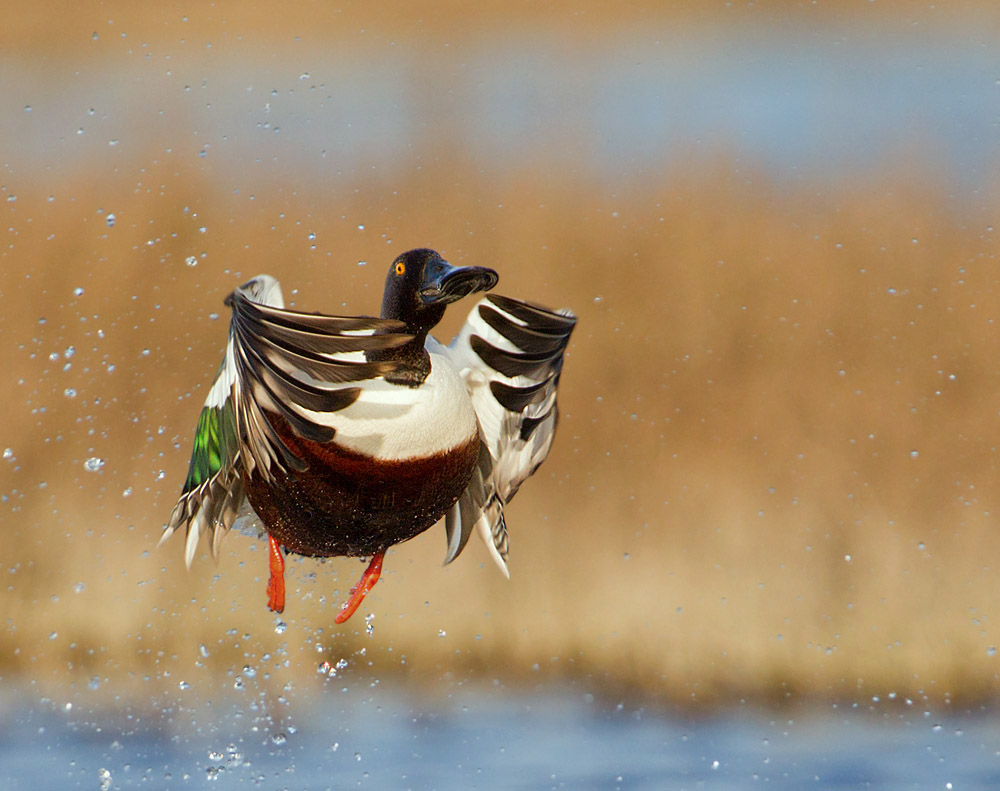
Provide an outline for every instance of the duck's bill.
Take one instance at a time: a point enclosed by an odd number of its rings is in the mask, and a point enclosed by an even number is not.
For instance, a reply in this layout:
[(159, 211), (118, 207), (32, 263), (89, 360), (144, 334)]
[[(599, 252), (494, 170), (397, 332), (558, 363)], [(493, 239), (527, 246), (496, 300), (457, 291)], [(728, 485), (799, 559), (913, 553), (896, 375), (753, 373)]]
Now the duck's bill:
[(494, 270), (484, 267), (454, 267), (442, 261), (438, 266), (428, 267), (420, 293), (423, 304), (447, 303), (454, 302), (472, 293), (491, 290), (498, 283), (498, 275)]

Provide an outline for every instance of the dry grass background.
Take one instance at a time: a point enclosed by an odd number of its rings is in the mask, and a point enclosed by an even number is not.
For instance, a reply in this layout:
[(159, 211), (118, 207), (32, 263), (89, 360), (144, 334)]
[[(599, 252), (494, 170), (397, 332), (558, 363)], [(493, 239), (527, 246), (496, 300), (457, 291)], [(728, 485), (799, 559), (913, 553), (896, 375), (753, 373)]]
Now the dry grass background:
[[(979, 197), (972, 207), (939, 189), (936, 173), (892, 162), (862, 182), (788, 185), (723, 157), (646, 173), (620, 188), (535, 161), (498, 175), (455, 151), (422, 149), (425, 164), (323, 188), (278, 182), (249, 201), (208, 165), (151, 143), (110, 175), (82, 172), (8, 183), (7, 240), (1, 273), (2, 446), (12, 452), (0, 465), (0, 676), (42, 686), (105, 679), (116, 689), (148, 678), (171, 685), (186, 674), (230, 671), (284, 657), (300, 684), (307, 684), (317, 660), (364, 656), (372, 676), (530, 683), (561, 676), (603, 691), (631, 690), (647, 699), (706, 703), (737, 698), (985, 698), (999, 691), (995, 631), (1000, 480), (997, 469), (1000, 288), (992, 220), (1000, 204), (996, 195)], [(376, 311), (386, 266), (396, 252), (431, 245), (455, 262), (485, 263), (501, 271), (500, 292), (573, 309), (581, 316), (564, 372), (561, 426), (553, 454), (510, 507), (512, 581), (503, 581), (477, 546), (443, 569), (444, 538), (438, 528), (390, 553), (382, 581), (346, 629), (332, 624), (341, 600), (362, 569), (355, 560), (292, 563), (285, 633), (265, 609), (266, 556), (250, 538), (230, 536), (217, 569), (205, 554), (185, 573), (180, 541), (152, 550), (184, 477), (197, 413), (219, 358), (227, 326), (222, 300), (233, 286), (261, 270), (276, 275), (299, 308), (350, 313)], [(465, 311), (454, 307), (440, 335), (454, 333)], [(99, 473), (84, 469), (89, 456), (107, 460)], [(373, 636), (363, 633), (366, 611), (375, 613)]]

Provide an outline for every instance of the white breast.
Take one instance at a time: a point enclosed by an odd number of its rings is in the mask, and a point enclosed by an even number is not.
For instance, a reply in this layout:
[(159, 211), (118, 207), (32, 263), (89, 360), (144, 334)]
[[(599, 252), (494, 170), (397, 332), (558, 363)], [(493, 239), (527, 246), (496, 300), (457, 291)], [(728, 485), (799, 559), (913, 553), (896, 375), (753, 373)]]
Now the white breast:
[(334, 443), (353, 451), (386, 459), (403, 460), (447, 451), (466, 443), (478, 434), (477, 419), (464, 383), (450, 361), (448, 349), (429, 336), (426, 346), (431, 362), (431, 372), (420, 387), (414, 388), (392, 384), (380, 379), (363, 382), (361, 395), (353, 405), (336, 412), (323, 414), (303, 410), (312, 420), (336, 428)]

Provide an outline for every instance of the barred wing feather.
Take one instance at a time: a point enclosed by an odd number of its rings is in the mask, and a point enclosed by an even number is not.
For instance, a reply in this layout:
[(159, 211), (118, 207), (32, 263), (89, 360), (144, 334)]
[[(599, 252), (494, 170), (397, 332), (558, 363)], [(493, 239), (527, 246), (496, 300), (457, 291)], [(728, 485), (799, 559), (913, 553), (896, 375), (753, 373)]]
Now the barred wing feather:
[(183, 525), (186, 531), (185, 560), (190, 568), (201, 534), (210, 533), (212, 556), (217, 557), (220, 541), (233, 525), (244, 504), (244, 476), (256, 473), (270, 480), (275, 470), (304, 469), (304, 462), (295, 456), (278, 436), (264, 412), (281, 415), (297, 435), (323, 443), (332, 439), (334, 429), (311, 420), (304, 412), (330, 413), (352, 404), (361, 391), (352, 384), (380, 376), (394, 369), (392, 362), (368, 362), (362, 352), (404, 345), (412, 336), (402, 333), (403, 323), (385, 319), (338, 317), (285, 310), (279, 282), (269, 275), (259, 275), (235, 290), (224, 302), (233, 310), (225, 356), (199, 417), (187, 479), (160, 540), (160, 545)]
[(480, 424), (481, 446), (479, 461), (469, 486), (445, 518), (448, 547), (445, 563), (451, 562), (462, 551), (473, 529), (477, 528), (500, 569), (507, 575), (508, 540), (503, 508), (549, 454), (558, 418), (556, 399), (563, 357), (577, 318), (568, 310), (553, 311), (538, 305), (497, 295), (486, 296), (476, 305), (449, 349), (453, 362), (464, 378)]

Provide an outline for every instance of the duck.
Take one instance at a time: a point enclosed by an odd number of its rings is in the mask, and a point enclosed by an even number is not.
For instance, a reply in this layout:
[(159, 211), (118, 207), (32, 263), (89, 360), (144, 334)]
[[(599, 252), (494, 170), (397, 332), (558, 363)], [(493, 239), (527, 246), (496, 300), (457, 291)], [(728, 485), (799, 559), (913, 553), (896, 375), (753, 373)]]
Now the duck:
[(387, 270), (380, 317), (327, 315), (286, 309), (279, 281), (261, 273), (235, 289), (223, 302), (232, 311), (225, 353), (199, 415), (187, 477), (159, 541), (160, 546), (183, 527), (185, 564), (190, 570), (203, 535), (216, 562), (221, 542), (241, 514), (253, 511), (268, 541), (267, 609), (281, 614), (285, 607), (285, 555), (371, 558), (335, 620), (343, 624), (357, 609), (379, 579), (387, 550), (443, 522), (446, 541), (445, 565), (458, 558), (474, 530), (507, 578), (509, 543), (504, 508), (549, 454), (558, 422), (557, 394), (564, 356), (577, 319), (573, 312), (491, 293), (481, 296), (453, 341), (446, 346), (430, 335), (450, 304), (497, 286), (498, 272), (483, 266), (453, 266), (434, 250), (421, 247), (398, 255)]

